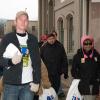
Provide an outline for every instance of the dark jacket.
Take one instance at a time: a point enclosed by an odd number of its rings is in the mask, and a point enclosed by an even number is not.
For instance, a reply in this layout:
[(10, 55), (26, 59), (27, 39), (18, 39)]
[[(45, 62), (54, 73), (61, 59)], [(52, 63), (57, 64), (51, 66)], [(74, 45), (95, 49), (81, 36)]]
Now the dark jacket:
[(3, 68), (4, 67), (0, 66), (0, 78), (3, 74)]
[(45, 45), (40, 48), (41, 57), (46, 66), (48, 70), (49, 75), (50, 74), (54, 74), (53, 75), (57, 73), (60, 75), (64, 73), (66, 76), (67, 78), (68, 74), (68, 65), (67, 58), (63, 45), (59, 43), (57, 41), (53, 44), (51, 46), (48, 42), (44, 44)]
[[(16, 36), (16, 33), (12, 32), (13, 33), (10, 33), (6, 35), (5, 36), (2, 40), (0, 46), (0, 66), (3, 66), (4, 68), (4, 75), (3, 73), (4, 79), (4, 83), (9, 84), (16, 84), (14, 85), (19, 84), (17, 85), (21, 84), (22, 70), (22, 66), (23, 68), (22, 62), (16, 65), (11, 65), (10, 63), (10, 59), (4, 58), (3, 56), (3, 52), (4, 54), (6, 47), (10, 44), (8, 43), (13, 43), (19, 50), (20, 52), (21, 50), (18, 40)], [(27, 46), (28, 46), (30, 57), (32, 62), (33, 72), (33, 82), (35, 83), (39, 83), (40, 81), (40, 71), (41, 73), (40, 68), (41, 62), (39, 54), (38, 42), (36, 38), (36, 37), (31, 34), (28, 34)], [(10, 67), (8, 70), (9, 65)]]
[(79, 90), (82, 95), (88, 95), (90, 94), (90, 90), (89, 86), (92, 85), (93, 85), (92, 92), (92, 94), (98, 94), (99, 92), (99, 83), (98, 79), (100, 79), (100, 56), (98, 52), (94, 49), (93, 52), (93, 57), (91, 58), (89, 57), (84, 59), (83, 56), (84, 58), (83, 54), (82, 49), (79, 49), (76, 55), (74, 56), (73, 61), (71, 72), (72, 76), (76, 79), (80, 79), (80, 82), (78, 86)]

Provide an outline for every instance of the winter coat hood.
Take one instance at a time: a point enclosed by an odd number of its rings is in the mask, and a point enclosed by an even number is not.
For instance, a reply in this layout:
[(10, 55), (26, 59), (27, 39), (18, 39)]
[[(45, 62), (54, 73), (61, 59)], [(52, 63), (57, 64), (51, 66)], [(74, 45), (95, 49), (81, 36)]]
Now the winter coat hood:
[(92, 43), (92, 51), (90, 55), (89, 56), (91, 59), (93, 55), (94, 44), (94, 40), (92, 36), (88, 35), (83, 35), (81, 39), (81, 45), (84, 57), (85, 58), (87, 58), (87, 56), (84, 51), (83, 48), (83, 44), (85, 40), (90, 40)]
[(81, 45), (83, 49), (83, 44), (85, 40), (90, 40), (92, 43), (92, 47), (94, 47), (94, 40), (92, 36), (88, 35), (83, 35), (81, 39)]

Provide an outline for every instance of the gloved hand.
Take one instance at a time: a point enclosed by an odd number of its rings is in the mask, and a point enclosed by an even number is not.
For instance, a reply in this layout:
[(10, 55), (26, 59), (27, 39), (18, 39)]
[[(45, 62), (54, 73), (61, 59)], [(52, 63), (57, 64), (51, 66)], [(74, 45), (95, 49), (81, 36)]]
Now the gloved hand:
[(68, 74), (64, 74), (64, 79), (67, 79), (68, 78)]
[(23, 55), (18, 55), (18, 53), (16, 53), (12, 58), (11, 62), (12, 60), (12, 64), (16, 65), (17, 64), (21, 62), (22, 56)]
[(30, 90), (36, 93), (37, 91), (38, 93), (39, 88), (39, 84), (31, 83), (30, 84)]

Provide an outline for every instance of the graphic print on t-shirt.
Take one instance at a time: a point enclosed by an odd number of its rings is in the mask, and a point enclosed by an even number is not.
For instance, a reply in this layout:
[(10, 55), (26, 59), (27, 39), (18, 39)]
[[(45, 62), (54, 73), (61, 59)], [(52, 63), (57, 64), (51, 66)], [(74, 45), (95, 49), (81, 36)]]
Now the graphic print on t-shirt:
[(29, 56), (29, 52), (27, 47), (28, 46), (24, 45), (19, 46), (21, 47), (21, 52), (23, 56), (23, 67), (28, 67)]

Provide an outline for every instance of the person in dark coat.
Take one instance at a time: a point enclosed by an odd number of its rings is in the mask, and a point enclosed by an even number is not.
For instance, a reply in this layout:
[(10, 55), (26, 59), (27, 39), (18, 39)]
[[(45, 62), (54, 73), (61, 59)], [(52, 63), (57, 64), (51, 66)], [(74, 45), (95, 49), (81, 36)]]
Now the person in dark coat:
[(99, 88), (100, 72), (100, 57), (99, 53), (95, 50), (97, 49), (94, 49), (94, 42), (93, 37), (92, 37), (88, 35), (84, 35), (81, 39), (81, 47), (77, 52), (73, 58), (72, 69), (71, 68), (71, 73), (73, 77), (73, 78), (77, 79), (81, 79), (80, 80), (78, 87), (79, 91), (84, 98), (84, 100), (96, 100), (96, 96), (99, 92)]
[(27, 12), (23, 11), (20, 11), (16, 13), (16, 17), (14, 23), (16, 30), (16, 31), (8, 33), (3, 37), (1, 42), (0, 43), (0, 67), (3, 67), (3, 81), (4, 85), (3, 96), (3, 100), (33, 100), (34, 98), (34, 94), (38, 92), (41, 79), (41, 61), (39, 51), (38, 42), (37, 38), (33, 35), (27, 32), (28, 25), (29, 21), (29, 17)]
[[(3, 87), (3, 68), (4, 67), (0, 66), (0, 99), (2, 97)], [(2, 39), (0, 37), (0, 43)]]
[[(61, 80), (60, 87), (58, 93), (58, 97), (65, 97), (65, 94), (62, 88), (62, 82)], [(56, 43), (59, 43), (57, 44), (62, 45), (63, 48), (63, 44), (58, 40), (57, 39), (57, 33), (54, 29), (52, 32), (52, 34), (54, 34), (56, 39)], [(63, 72), (61, 75), (62, 77)]]
[(51, 83), (51, 85), (55, 90), (58, 94), (58, 92), (60, 84), (60, 76), (63, 72), (64, 76), (64, 78), (67, 79), (68, 77), (68, 66), (67, 57), (65, 52), (64, 47), (57, 42), (56, 41), (54, 34), (50, 33), (52, 34), (48, 34), (47, 43), (44, 44), (40, 49), (40, 51), (41, 57), (43, 61), (47, 68), (48, 72), (49, 79)]
[(40, 41), (38, 42), (39, 48), (47, 41), (47, 35), (46, 34), (42, 34), (40, 37)]

